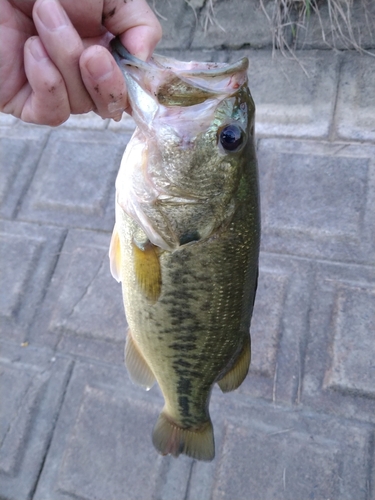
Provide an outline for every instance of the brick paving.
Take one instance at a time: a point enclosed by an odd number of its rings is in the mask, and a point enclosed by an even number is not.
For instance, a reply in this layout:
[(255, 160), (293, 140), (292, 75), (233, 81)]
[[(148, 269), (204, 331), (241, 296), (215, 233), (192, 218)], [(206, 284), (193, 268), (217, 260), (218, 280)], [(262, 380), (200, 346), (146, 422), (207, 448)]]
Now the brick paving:
[[(0, 114), (2, 181), (0, 188), (1, 324), (1, 349), (0, 498), (4, 500), (253, 500), (370, 500), (375, 498), (374, 428), (375, 424), (375, 266), (375, 59), (368, 55), (317, 50), (301, 52), (300, 59), (310, 78), (293, 61), (271, 56), (271, 50), (205, 51), (194, 48), (201, 43), (197, 37), (192, 49), (174, 50), (172, 34), (164, 40), (164, 51), (186, 59), (231, 60), (246, 54), (250, 60), (250, 86), (257, 105), (257, 126), (263, 226), (259, 286), (252, 326), (253, 356), (250, 374), (238, 391), (224, 395), (214, 388), (211, 405), (217, 453), (213, 463), (202, 463), (186, 458), (160, 457), (152, 446), (150, 434), (163, 401), (157, 386), (147, 393), (132, 385), (122, 362), (126, 326), (120, 287), (110, 275), (107, 254), (114, 217), (114, 182), (120, 159), (133, 127), (131, 118), (115, 124), (91, 114), (73, 118), (57, 129), (26, 124)], [(189, 30), (181, 24), (183, 42)]]

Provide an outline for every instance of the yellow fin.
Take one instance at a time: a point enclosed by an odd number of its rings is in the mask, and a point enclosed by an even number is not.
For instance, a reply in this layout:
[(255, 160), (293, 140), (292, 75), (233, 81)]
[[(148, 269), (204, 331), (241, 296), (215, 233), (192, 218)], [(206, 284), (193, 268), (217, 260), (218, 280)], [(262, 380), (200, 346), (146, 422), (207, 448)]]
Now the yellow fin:
[(173, 420), (166, 415), (164, 410), (159, 416), (153, 431), (152, 439), (155, 447), (162, 455), (172, 454), (174, 457), (178, 457), (181, 453), (198, 460), (211, 461), (215, 455), (215, 448), (212, 424), (210, 420), (205, 423), (198, 429), (182, 428), (176, 424)]
[(151, 302), (155, 303), (159, 298), (161, 291), (161, 271), (159, 257), (157, 251), (157, 247), (150, 242), (148, 242), (144, 245), (144, 249), (139, 248), (133, 241), (133, 251), (135, 267), (135, 272), (138, 283), (143, 293)]
[(139, 349), (136, 345), (133, 339), (129, 329), (127, 336), (125, 347), (125, 364), (130, 376), (131, 380), (138, 385), (139, 385), (149, 391), (154, 384), (156, 379), (153, 373)]
[(116, 225), (115, 224), (113, 231), (110, 244), (109, 253), (110, 263), (110, 267), (111, 273), (114, 279), (116, 279), (119, 283), (121, 280), (121, 252), (120, 241)]
[(244, 345), (234, 364), (230, 370), (224, 375), (224, 377), (217, 382), (222, 392), (228, 392), (232, 391), (236, 389), (240, 386), (247, 375), (249, 369), (250, 363), (251, 354), (250, 339), (250, 335), (247, 335)]

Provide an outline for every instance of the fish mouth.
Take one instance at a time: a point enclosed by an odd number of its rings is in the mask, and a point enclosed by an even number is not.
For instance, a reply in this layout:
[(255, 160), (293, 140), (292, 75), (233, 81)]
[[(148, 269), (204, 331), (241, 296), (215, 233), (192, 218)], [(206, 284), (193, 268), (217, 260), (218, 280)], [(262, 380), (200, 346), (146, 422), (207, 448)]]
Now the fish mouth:
[[(249, 64), (249, 60), (245, 57), (234, 63), (199, 62), (185, 62), (179, 61), (156, 54), (150, 58), (161, 69), (178, 71), (181, 76), (213, 78), (218, 77), (229, 76), (243, 71), (247, 71)], [(119, 38), (117, 37), (110, 42), (112, 53), (117, 63), (123, 65), (131, 66), (146, 70), (150, 67), (150, 63), (141, 60), (130, 54), (122, 44)], [(175, 65), (171, 65), (171, 62), (175, 62)]]
[(247, 71), (249, 63), (247, 58), (243, 58), (234, 63), (181, 62), (174, 59), (155, 54), (146, 63), (129, 53), (118, 38), (114, 38), (111, 42), (112, 54), (127, 79), (129, 75), (140, 84), (151, 96), (155, 96), (159, 104), (168, 107), (185, 107), (195, 105), (216, 97), (233, 95), (243, 85), (247, 82)]

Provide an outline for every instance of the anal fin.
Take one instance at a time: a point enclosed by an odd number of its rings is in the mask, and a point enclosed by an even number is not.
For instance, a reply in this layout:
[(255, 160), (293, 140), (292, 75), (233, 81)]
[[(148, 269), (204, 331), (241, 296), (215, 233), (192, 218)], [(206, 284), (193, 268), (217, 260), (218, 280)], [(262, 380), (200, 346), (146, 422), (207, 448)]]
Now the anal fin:
[(247, 335), (244, 345), (235, 362), (231, 369), (217, 382), (222, 392), (228, 392), (232, 391), (236, 389), (240, 386), (247, 375), (249, 369), (250, 363), (251, 354), (250, 339), (250, 335)]
[(133, 252), (136, 278), (139, 286), (146, 297), (148, 299), (153, 303), (157, 301), (161, 292), (161, 269), (157, 247), (148, 241), (141, 249), (137, 244), (133, 242)]
[(148, 390), (153, 386), (156, 380), (154, 375), (151, 369), (139, 349), (136, 345), (129, 329), (127, 336), (125, 347), (125, 364), (130, 376), (131, 380), (138, 385)]
[(163, 455), (170, 454), (177, 458), (181, 453), (198, 460), (209, 461), (213, 460), (215, 453), (213, 430), (212, 424), (210, 420), (206, 421), (199, 429), (183, 428), (166, 415), (165, 411), (161, 412), (154, 428), (152, 438), (155, 448)]

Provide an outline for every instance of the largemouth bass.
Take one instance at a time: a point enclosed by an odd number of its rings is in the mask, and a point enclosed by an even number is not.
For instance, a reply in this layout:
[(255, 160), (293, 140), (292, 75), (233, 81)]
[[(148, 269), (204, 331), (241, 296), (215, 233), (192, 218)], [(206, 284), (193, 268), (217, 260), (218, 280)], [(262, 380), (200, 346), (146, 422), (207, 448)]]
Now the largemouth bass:
[(122, 283), (124, 304), (129, 327), (125, 349), (125, 362), (131, 379), (148, 390), (157, 380), (165, 400), (165, 405), (153, 430), (153, 444), (159, 452), (176, 456), (182, 453), (200, 460), (213, 460), (215, 452), (213, 430), (209, 412), (209, 403), (212, 387), (216, 382), (224, 393), (240, 386), (248, 372), (250, 360), (250, 324), (257, 284), (260, 229), (257, 168), (254, 140), (254, 105), (247, 83), (248, 60), (244, 58), (235, 64), (186, 63), (156, 55), (147, 63), (132, 57), (116, 39), (112, 44), (113, 53), (125, 76), (133, 115), (137, 128), (125, 151), (116, 182), (116, 220), (110, 247), (111, 274)]

